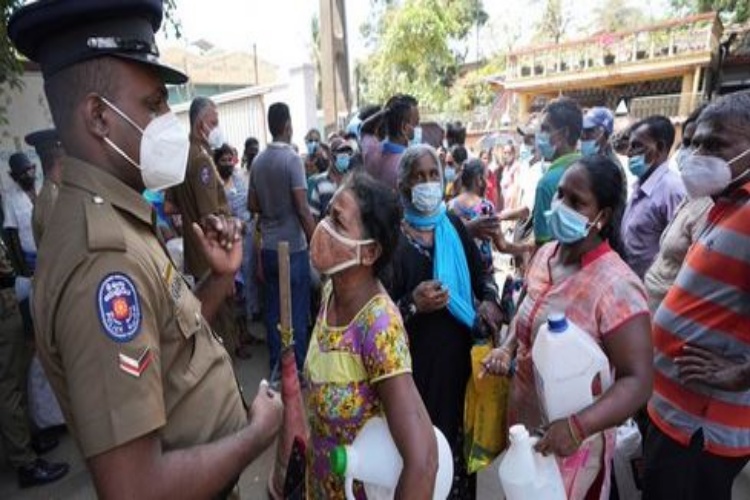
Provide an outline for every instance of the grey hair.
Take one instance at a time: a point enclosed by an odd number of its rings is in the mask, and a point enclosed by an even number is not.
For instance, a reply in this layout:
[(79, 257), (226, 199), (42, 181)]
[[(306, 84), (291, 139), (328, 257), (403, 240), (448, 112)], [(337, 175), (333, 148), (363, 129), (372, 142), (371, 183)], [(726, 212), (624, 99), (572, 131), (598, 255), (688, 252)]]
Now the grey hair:
[(214, 108), (216, 107), (215, 103), (209, 98), (200, 96), (193, 99), (189, 109), (189, 119), (191, 128), (194, 126), (198, 119), (200, 119), (205, 111), (208, 107)]
[(430, 156), (438, 167), (441, 182), (444, 186), (442, 167), (436, 150), (431, 146), (427, 144), (418, 144), (407, 148), (401, 157), (398, 166), (398, 190), (401, 191), (408, 183), (409, 178), (419, 160), (425, 156)]
[(710, 122), (718, 124), (722, 124), (730, 123), (744, 127), (750, 126), (750, 92), (745, 91), (725, 95), (709, 104), (699, 115), (697, 122)]

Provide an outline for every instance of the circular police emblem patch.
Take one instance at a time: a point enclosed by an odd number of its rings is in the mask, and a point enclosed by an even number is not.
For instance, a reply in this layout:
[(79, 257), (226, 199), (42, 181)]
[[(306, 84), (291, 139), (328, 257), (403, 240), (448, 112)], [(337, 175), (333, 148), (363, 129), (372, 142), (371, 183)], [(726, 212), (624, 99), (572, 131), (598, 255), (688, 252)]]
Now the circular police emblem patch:
[(201, 170), (200, 173), (200, 177), (201, 181), (204, 185), (208, 185), (210, 181), (210, 176), (211, 174), (208, 166), (204, 166)]
[(128, 342), (137, 336), (140, 330), (142, 314), (138, 295), (134, 284), (128, 276), (118, 273), (114, 273), (105, 277), (99, 285), (97, 293), (97, 305), (99, 318), (105, 333), (113, 340), (117, 342)]

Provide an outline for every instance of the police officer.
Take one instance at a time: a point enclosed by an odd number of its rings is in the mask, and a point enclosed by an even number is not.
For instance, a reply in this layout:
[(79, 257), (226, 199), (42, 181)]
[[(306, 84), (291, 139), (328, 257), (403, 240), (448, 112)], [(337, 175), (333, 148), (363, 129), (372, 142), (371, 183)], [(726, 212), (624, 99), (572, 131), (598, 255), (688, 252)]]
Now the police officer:
[(37, 195), (32, 214), (32, 229), (35, 242), (39, 245), (45, 225), (53, 212), (61, 180), (63, 149), (56, 131), (52, 129), (45, 129), (28, 134), (25, 138), (25, 142), (34, 148), (40, 160), (44, 178), (41, 190)]
[(53, 438), (48, 438), (43, 441), (34, 442), (31, 436), (27, 411), (25, 403), (27, 363), (26, 340), (20, 312), (14, 291), (15, 274), (8, 255), (8, 249), (0, 238), (0, 434), (9, 461), (17, 470), (19, 486), (23, 488), (55, 481), (66, 475), (68, 471), (68, 465), (64, 463), (50, 463), (37, 457), (37, 452), (42, 453), (55, 447), (59, 443)]
[[(193, 223), (213, 214), (229, 215), (230, 211), (222, 182), (213, 159), (213, 150), (218, 149), (224, 144), (224, 140), (215, 103), (206, 97), (197, 97), (192, 102), (189, 110), (190, 130), (190, 145), (185, 181), (166, 192), (166, 200), (173, 204), (182, 216), (182, 223), (189, 228)], [(209, 270), (208, 263), (201, 249), (200, 242), (194, 233), (188, 230), (183, 234), (185, 272), (198, 282)], [(220, 334), (229, 352), (233, 354), (238, 346), (232, 301), (227, 300), (211, 323), (212, 328)]]
[(11, 17), (7, 31), (17, 50), (41, 66), (51, 112), (66, 153), (57, 206), (42, 239), (34, 292), (34, 313), (39, 354), (73, 435), (89, 467), (99, 496), (108, 498), (183, 497), (210, 498), (229, 494), (245, 466), (261, 454), (277, 434), (283, 409), (279, 397), (262, 385), (249, 411), (245, 409), (228, 354), (207, 323), (230, 292), (242, 255), (240, 225), (230, 218), (212, 216), (186, 229), (195, 231), (211, 271), (192, 291), (173, 265), (156, 234), (152, 209), (140, 194), (145, 188), (160, 190), (183, 182), (188, 151), (187, 135), (168, 108), (166, 83), (183, 84), (187, 76), (160, 63), (153, 35), (162, 21), (162, 0), (56, 0), (26, 4)]

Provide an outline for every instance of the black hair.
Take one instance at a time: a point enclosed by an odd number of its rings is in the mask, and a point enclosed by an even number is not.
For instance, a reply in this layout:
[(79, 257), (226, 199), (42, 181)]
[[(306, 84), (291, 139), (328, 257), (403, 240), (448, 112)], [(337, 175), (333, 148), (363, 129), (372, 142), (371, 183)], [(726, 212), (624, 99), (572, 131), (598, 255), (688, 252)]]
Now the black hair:
[(566, 97), (562, 97), (552, 101), (545, 106), (544, 110), (555, 129), (559, 130), (564, 128), (566, 132), (565, 138), (568, 145), (575, 146), (581, 135), (583, 123), (583, 117), (581, 109), (575, 100)]
[(480, 151), (479, 158), (480, 156), (480, 159), (483, 154), (487, 154), (488, 156), (488, 161), (492, 162), (494, 154), (493, 156), (492, 148), (484, 148)]
[(600, 210), (610, 208), (612, 213), (609, 223), (600, 230), (601, 237), (609, 243), (610, 247), (624, 259), (625, 255), (624, 245), (621, 238), (621, 225), (626, 203), (626, 193), (623, 176), (619, 168), (614, 162), (604, 155), (595, 155), (580, 158), (576, 163), (582, 165), (585, 169), (589, 179), (589, 183)]
[(258, 146), (259, 148), (259, 142), (257, 138), (253, 137), (249, 137), (245, 140), (244, 147), (246, 150), (252, 146)]
[(119, 90), (120, 80), (116, 77), (115, 70), (108, 58), (96, 58), (64, 68), (47, 79), (45, 79), (44, 88), (51, 113), (58, 132), (62, 138), (67, 135), (67, 131), (71, 129), (71, 121), (75, 109), (88, 94), (94, 93), (112, 100)]
[(317, 135), (319, 143), (322, 139), (320, 131), (316, 128), (312, 128), (307, 131), (307, 132), (304, 137), (306, 142), (307, 141), (309, 137), (313, 134)]
[(412, 96), (405, 94), (399, 94), (390, 98), (386, 105), (385, 122), (387, 134), (392, 137), (396, 137), (400, 135), (404, 123), (408, 121), (411, 109), (418, 106), (418, 101)]
[(742, 91), (726, 95), (709, 104), (700, 115), (698, 122), (710, 122), (721, 126), (723, 124), (733, 124), (741, 127), (745, 129), (750, 129), (750, 92), (746, 91)]
[(451, 155), (453, 158), (455, 164), (460, 168), (468, 158), (468, 153), (465, 147), (461, 145), (454, 145), (450, 150)]
[(365, 105), (361, 107), (357, 115), (359, 119), (363, 122), (376, 113), (380, 111), (380, 106), (369, 104), (370, 105)]
[(484, 176), (484, 166), (480, 159), (472, 159), (467, 161), (466, 162), (462, 169), (460, 178), (462, 186), (468, 188), (473, 187), (476, 181)]
[(268, 110), (268, 124), (272, 137), (279, 137), (284, 133), (284, 129), (291, 118), (289, 107), (284, 102), (278, 102), (271, 105)]
[(220, 148), (213, 150), (213, 157), (215, 165), (218, 166), (220, 161), (221, 157), (227, 154), (234, 155), (234, 150), (229, 144), (225, 143)]
[(358, 171), (363, 169), (364, 165), (364, 161), (361, 153), (359, 152), (353, 154), (350, 158), (349, 165), (349, 171), (354, 172)]
[(206, 97), (199, 96), (193, 99), (190, 106), (189, 111), (189, 115), (190, 127), (193, 128), (196, 122), (206, 109), (210, 107), (216, 107), (212, 100)]
[(464, 146), (466, 138), (466, 127), (459, 121), (452, 123), (447, 123), (446, 128), (445, 138), (448, 143), (449, 147), (456, 145)]
[(344, 186), (352, 191), (359, 206), (361, 219), (366, 238), (370, 238), (376, 241), (381, 247), (381, 254), (372, 267), (378, 277), (389, 263), (398, 242), (402, 215), (402, 210), (398, 195), (389, 187), (363, 172), (355, 172), (346, 179)]
[(648, 130), (648, 136), (652, 138), (654, 141), (662, 143), (664, 147), (664, 151), (669, 152), (673, 145), (675, 137), (675, 129), (672, 123), (667, 117), (660, 115), (653, 115), (641, 120), (634, 125), (631, 130), (634, 131), (645, 125)]

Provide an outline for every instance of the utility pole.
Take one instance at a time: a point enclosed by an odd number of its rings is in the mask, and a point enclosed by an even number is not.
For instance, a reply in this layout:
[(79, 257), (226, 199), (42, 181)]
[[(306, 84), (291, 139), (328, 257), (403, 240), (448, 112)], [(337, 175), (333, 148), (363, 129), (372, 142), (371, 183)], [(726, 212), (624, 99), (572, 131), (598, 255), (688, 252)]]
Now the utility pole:
[(339, 114), (348, 114), (351, 108), (351, 102), (346, 24), (345, 0), (320, 0), (320, 28), (322, 101), (325, 135), (338, 128)]

